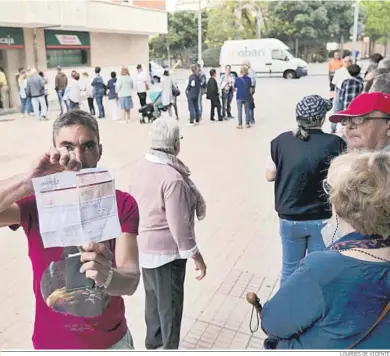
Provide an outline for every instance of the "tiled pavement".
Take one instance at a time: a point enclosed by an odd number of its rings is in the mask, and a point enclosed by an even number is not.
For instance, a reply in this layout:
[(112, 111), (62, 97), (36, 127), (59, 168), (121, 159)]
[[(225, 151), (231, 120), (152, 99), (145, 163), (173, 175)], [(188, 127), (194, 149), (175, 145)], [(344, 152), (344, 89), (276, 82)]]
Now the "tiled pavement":
[[(264, 335), (261, 331), (251, 334), (249, 328), (251, 308), (244, 298), (247, 291), (257, 292), (263, 303), (277, 290), (280, 267), (280, 247), (277, 218), (273, 208), (273, 185), (265, 182), (263, 172), (269, 150), (269, 142), (277, 133), (294, 127), (294, 108), (296, 101), (306, 94), (317, 93), (326, 95), (327, 85), (326, 77), (309, 77), (296, 81), (285, 81), (281, 79), (265, 79), (259, 81), (256, 102), (256, 112), (257, 124), (250, 130), (236, 131), (234, 121), (213, 124), (204, 119), (199, 127), (185, 127), (186, 102), (184, 97), (180, 97), (180, 110), (182, 114), (183, 136), (181, 157), (193, 172), (193, 178), (206, 198), (208, 206), (208, 217), (196, 226), (199, 245), (208, 266), (208, 276), (202, 281), (196, 281), (192, 261), (189, 261), (185, 289), (185, 299), (181, 349), (261, 349)], [(5, 228), (0, 230), (1, 289), (0, 296), (0, 349), (19, 348), (31, 348), (31, 337), (34, 313), (34, 303), (32, 291), (31, 265), (27, 255), (27, 243), (22, 231), (12, 232)], [(0, 179), (22, 171), (50, 145), (51, 122), (35, 122), (33, 118), (21, 119), (17, 116), (6, 117), (14, 121), (0, 121)], [(101, 135), (104, 148), (103, 158), (99, 165), (111, 168), (115, 172), (117, 188), (125, 190), (131, 183), (131, 176), (147, 148), (148, 140), (147, 125), (139, 125), (134, 111), (132, 122), (124, 126), (106, 119), (101, 121)], [(128, 322), (137, 348), (143, 348), (145, 329), (143, 318), (144, 302), (142, 283), (134, 296), (125, 298)], [(205, 110), (209, 111), (209, 105), (205, 102)]]

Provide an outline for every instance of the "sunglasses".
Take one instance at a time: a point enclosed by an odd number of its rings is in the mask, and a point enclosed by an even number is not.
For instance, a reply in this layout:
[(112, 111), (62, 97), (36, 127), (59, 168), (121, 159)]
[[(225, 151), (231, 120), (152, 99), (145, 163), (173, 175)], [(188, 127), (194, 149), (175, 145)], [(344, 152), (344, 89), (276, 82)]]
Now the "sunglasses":
[(361, 125), (365, 123), (366, 121), (375, 120), (390, 120), (390, 117), (376, 117), (362, 116), (358, 116), (356, 117), (346, 117), (342, 118), (340, 122), (342, 126), (346, 126), (347, 123), (350, 122), (355, 125)]

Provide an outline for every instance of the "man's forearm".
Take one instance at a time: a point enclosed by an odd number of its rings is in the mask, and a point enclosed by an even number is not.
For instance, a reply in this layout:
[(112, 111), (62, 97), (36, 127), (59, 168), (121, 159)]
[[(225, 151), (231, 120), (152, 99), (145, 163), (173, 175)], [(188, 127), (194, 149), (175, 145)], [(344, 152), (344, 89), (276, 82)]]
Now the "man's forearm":
[(140, 279), (140, 272), (137, 266), (122, 268), (113, 268), (113, 276), (112, 281), (109, 287), (106, 292), (112, 296), (132, 295), (136, 290), (138, 286)]
[(20, 174), (2, 181), (0, 181), (0, 212), (5, 210), (18, 200), (33, 193), (33, 190), (31, 182), (31, 178), (26, 174)]

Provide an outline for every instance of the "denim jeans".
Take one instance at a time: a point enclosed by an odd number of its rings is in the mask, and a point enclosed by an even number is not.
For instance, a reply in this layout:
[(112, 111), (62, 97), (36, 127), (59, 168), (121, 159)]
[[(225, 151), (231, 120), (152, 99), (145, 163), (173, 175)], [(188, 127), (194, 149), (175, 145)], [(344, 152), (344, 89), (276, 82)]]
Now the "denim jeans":
[(232, 91), (226, 92), (227, 91), (222, 91), (222, 116), (225, 117), (232, 117), (231, 112), (231, 104), (233, 97), (233, 93)]
[(199, 117), (202, 117), (203, 109), (203, 105), (202, 103), (203, 95), (204, 94), (201, 88), (198, 98), (198, 103)]
[(60, 115), (64, 114), (63, 113), (63, 103), (65, 103), (65, 105), (68, 112), (69, 109), (68, 104), (67, 102), (63, 100), (63, 98), (65, 91), (64, 89), (60, 90), (57, 90), (57, 95), (59, 103), (60, 109)]
[(112, 346), (108, 348), (110, 349), (134, 349), (133, 340), (130, 331), (128, 330), (125, 336), (119, 341), (115, 344)]
[(27, 113), (28, 114), (33, 113), (33, 110), (31, 97), (27, 97), (26, 107)]
[(103, 95), (96, 95), (96, 101), (98, 108), (99, 114), (99, 118), (103, 118), (105, 117), (105, 113), (103, 103)]
[(21, 105), (21, 113), (24, 114), (26, 113), (27, 105), (27, 97), (25, 98), (20, 97)]
[(241, 100), (237, 99), (236, 102), (237, 100), (238, 119), (238, 122), (239, 126), (242, 126), (242, 109), (243, 105), (245, 109), (246, 123), (248, 125), (250, 125), (251, 121), (250, 110), (250, 105), (249, 101), (245, 100)]
[(325, 250), (325, 244), (324, 244), (321, 232), (326, 220), (293, 221), (292, 221), (280, 219), (280, 232), (282, 244), (282, 267), (281, 286), (298, 267), (302, 259), (308, 254), (312, 252)]
[(189, 97), (188, 100), (188, 107), (190, 114), (190, 123), (199, 122), (200, 115), (199, 110), (199, 104), (198, 97), (192, 98)]

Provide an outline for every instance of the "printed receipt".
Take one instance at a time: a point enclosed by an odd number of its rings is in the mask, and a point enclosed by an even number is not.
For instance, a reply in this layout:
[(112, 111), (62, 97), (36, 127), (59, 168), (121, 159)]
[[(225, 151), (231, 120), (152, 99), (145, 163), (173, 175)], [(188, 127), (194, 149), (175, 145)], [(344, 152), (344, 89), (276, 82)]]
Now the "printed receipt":
[(110, 171), (103, 169), (92, 168), (94, 169), (84, 169), (77, 172), (64, 172), (33, 179), (33, 184), (36, 197), (39, 219), (39, 225), (44, 247), (46, 248), (57, 247), (80, 246), (89, 242), (101, 242), (118, 237), (122, 231), (118, 217), (114, 178)]

